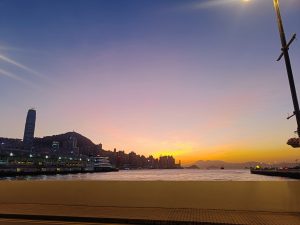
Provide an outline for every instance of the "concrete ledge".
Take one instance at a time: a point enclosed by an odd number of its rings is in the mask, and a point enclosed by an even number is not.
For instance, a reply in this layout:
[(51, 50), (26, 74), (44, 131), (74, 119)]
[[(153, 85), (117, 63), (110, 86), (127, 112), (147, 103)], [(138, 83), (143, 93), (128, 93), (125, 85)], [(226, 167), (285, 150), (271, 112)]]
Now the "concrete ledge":
[(213, 209), (282, 212), (300, 212), (300, 181), (251, 182), (205, 181), (176, 182), (164, 181), (142, 181), (138, 182), (134, 181), (0, 181), (0, 204), (11, 203), (55, 204), (70, 205), (104, 206), (123, 207), (149, 207), (178, 208)]

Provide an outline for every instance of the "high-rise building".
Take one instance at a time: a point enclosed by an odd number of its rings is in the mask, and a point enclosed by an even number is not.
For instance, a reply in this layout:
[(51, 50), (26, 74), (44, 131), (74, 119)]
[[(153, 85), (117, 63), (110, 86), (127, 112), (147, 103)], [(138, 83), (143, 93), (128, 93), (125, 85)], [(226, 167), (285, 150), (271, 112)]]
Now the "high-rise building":
[(36, 116), (36, 110), (34, 109), (29, 109), (27, 114), (25, 126), (24, 135), (23, 139), (24, 147), (27, 149), (31, 149), (32, 145), (33, 145), (34, 137), (35, 126)]

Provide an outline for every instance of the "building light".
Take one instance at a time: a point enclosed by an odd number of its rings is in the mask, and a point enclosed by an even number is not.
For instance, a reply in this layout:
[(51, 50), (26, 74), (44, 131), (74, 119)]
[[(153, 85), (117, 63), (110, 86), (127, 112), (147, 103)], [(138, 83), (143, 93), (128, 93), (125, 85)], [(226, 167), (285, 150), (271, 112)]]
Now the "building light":
[(8, 155), (12, 157), (13, 156), (15, 155), (11, 152), (11, 153)]
[(47, 155), (44, 157), (47, 159), (50, 157)]
[(28, 156), (31, 158), (34, 156), (31, 154)]

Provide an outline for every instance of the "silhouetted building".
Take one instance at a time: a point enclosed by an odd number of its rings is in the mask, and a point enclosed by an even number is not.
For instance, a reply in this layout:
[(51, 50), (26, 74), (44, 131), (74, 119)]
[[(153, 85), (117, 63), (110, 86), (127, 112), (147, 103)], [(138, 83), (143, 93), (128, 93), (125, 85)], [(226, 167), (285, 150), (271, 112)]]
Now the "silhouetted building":
[(6, 154), (12, 152), (18, 152), (22, 149), (23, 145), (23, 143), (21, 139), (6, 138), (0, 137), (0, 154)]
[(35, 127), (36, 115), (36, 110), (32, 109), (29, 109), (27, 114), (25, 126), (23, 141), (25, 149), (26, 149), (30, 150), (33, 144), (34, 136)]
[(162, 169), (171, 169), (176, 168), (175, 163), (175, 158), (174, 160), (173, 156), (161, 156), (159, 159), (159, 168)]
[(57, 141), (53, 141), (52, 144), (52, 149), (53, 153), (58, 153), (60, 145), (61, 144)]
[(68, 145), (66, 146), (69, 151), (72, 154), (70, 155), (78, 156), (79, 154), (79, 149), (77, 145), (77, 138), (75, 134), (75, 132), (71, 132), (67, 142), (66, 144)]

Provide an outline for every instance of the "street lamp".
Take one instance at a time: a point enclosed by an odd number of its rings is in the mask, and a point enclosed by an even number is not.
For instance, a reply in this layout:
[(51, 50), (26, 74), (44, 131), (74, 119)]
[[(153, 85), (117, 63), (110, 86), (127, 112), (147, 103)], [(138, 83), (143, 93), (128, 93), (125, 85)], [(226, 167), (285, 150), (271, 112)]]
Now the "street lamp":
[[(294, 109), (294, 111), (292, 115), (287, 117), (288, 120), (294, 116), (296, 117), (297, 126), (297, 130), (294, 132), (297, 133), (298, 138), (292, 138), (288, 140), (287, 144), (295, 148), (296, 148), (300, 147), (300, 111), (299, 106), (296, 89), (294, 81), (290, 58), (289, 53), (289, 48), (290, 46), (296, 38), (296, 34), (293, 35), (289, 42), (286, 41), (286, 38), (283, 25), (279, 4), (279, 0), (273, 0), (273, 2), (276, 14), (278, 27), (282, 46), (281, 51), (282, 51), (280, 55), (276, 61), (280, 61), (284, 56), (289, 83)], [(249, 0), (242, 0), (245, 2), (251, 1)]]
[(290, 59), (289, 52), (289, 48), (292, 43), (296, 38), (296, 34), (294, 34), (290, 41), (287, 43), (283, 25), (280, 10), (279, 4), (279, 0), (273, 0), (275, 10), (277, 18), (277, 22), (281, 41), (282, 46), (281, 50), (282, 52), (277, 60), (278, 61), (280, 61), (282, 57), (284, 57), (290, 88), (294, 109), (292, 116), (290, 116), (286, 119), (289, 119), (294, 116), (296, 117), (297, 126), (297, 130), (296, 132), (298, 136), (298, 138), (292, 138), (288, 140), (287, 144), (290, 145), (295, 148), (300, 146), (300, 115), (299, 105), (293, 75)]

